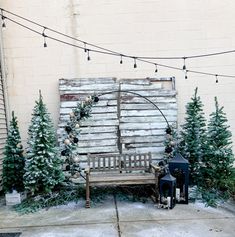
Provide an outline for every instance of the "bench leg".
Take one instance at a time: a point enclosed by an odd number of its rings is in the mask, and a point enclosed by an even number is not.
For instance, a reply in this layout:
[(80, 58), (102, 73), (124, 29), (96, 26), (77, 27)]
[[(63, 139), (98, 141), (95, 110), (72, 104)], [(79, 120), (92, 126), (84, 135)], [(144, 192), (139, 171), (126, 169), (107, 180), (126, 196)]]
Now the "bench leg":
[(86, 208), (90, 208), (90, 189), (89, 180), (89, 176), (87, 173), (86, 178), (86, 202), (85, 206)]

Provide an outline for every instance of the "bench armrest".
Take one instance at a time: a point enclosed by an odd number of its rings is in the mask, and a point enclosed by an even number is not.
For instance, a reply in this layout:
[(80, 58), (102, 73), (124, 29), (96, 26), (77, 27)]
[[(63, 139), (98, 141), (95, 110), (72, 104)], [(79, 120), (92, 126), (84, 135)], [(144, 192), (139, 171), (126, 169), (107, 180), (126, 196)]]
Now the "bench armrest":
[(154, 169), (155, 172), (160, 172), (162, 170), (161, 167), (155, 164), (152, 164), (151, 162), (150, 167)]
[(90, 167), (88, 167), (90, 166), (86, 167), (84, 171), (86, 175), (87, 173), (89, 176), (90, 173)]

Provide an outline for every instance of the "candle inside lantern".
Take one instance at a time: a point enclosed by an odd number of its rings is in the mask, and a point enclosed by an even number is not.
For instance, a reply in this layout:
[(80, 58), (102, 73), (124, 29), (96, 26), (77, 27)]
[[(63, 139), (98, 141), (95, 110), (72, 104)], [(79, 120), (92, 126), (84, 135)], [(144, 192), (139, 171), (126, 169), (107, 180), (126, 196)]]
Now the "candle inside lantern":
[(171, 206), (171, 197), (167, 197), (167, 205), (169, 209)]
[(176, 188), (176, 200), (179, 201), (180, 201), (180, 188)]

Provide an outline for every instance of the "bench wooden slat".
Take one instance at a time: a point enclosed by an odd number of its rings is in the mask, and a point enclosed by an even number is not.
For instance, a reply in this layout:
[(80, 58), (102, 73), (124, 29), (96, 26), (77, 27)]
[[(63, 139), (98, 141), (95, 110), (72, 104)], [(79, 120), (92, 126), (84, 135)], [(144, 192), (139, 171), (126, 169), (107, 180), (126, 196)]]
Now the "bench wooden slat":
[(155, 186), (154, 190), (156, 191), (156, 201), (158, 197), (158, 177), (159, 173), (158, 169), (151, 169), (151, 162), (152, 160), (151, 153), (147, 154), (134, 154), (112, 155), (103, 155), (89, 156), (88, 160), (88, 164), (90, 167), (86, 173), (86, 207), (90, 207), (90, 186), (125, 185), (150, 184)]

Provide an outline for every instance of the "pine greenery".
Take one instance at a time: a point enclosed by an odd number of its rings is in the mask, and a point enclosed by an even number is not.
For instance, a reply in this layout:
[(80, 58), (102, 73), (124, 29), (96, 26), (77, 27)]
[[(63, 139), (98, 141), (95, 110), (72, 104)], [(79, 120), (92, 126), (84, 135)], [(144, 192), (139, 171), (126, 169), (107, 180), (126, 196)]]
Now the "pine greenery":
[(189, 160), (190, 174), (190, 182), (193, 184), (197, 184), (200, 179), (200, 163), (203, 157), (205, 149), (206, 133), (206, 120), (204, 116), (202, 100), (200, 98), (197, 94), (199, 88), (196, 88), (193, 96), (190, 101), (186, 106), (186, 115), (185, 122), (182, 126), (182, 130), (180, 134), (181, 136), (181, 141), (179, 147), (181, 153), (185, 158)]
[(226, 115), (224, 112), (224, 107), (219, 107), (219, 105), (216, 96), (215, 98), (215, 112), (211, 113), (208, 125), (207, 140), (207, 151), (206, 149), (202, 170), (202, 174), (204, 178), (205, 182), (203, 184), (204, 187), (208, 189), (213, 189), (225, 191), (226, 187), (232, 178), (233, 172), (232, 173), (233, 168), (234, 156), (232, 150), (232, 143), (231, 139), (232, 135), (227, 124), (227, 120)]
[(29, 137), (28, 142), (29, 147), (26, 158), (25, 169), (24, 182), (26, 190), (30, 191), (32, 194), (45, 193), (51, 192), (53, 188), (64, 180), (64, 177), (61, 166), (62, 164), (61, 160), (58, 155), (58, 150), (56, 146), (56, 139), (52, 121), (49, 114), (45, 104), (43, 102), (43, 98), (40, 92), (39, 99), (34, 107), (30, 126), (28, 132)]
[(12, 119), (10, 123), (8, 134), (5, 147), (3, 163), (3, 188), (4, 192), (11, 192), (15, 190), (19, 192), (23, 191), (24, 187), (23, 182), (24, 168), (24, 164), (23, 147), (21, 144), (21, 139), (18, 126), (18, 122), (16, 117), (12, 111)]

